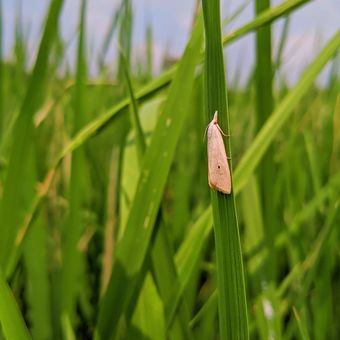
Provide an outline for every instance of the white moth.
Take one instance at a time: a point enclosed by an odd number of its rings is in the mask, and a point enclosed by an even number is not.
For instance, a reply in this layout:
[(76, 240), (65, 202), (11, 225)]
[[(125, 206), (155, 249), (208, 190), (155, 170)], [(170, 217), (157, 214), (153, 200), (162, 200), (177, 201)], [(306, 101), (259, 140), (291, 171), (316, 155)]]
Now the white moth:
[(209, 124), (207, 128), (207, 143), (208, 165), (208, 182), (210, 187), (216, 190), (226, 194), (231, 194), (231, 178), (229, 166), (225, 148), (222, 136), (222, 131), (218, 123), (218, 112), (216, 111), (212, 120)]

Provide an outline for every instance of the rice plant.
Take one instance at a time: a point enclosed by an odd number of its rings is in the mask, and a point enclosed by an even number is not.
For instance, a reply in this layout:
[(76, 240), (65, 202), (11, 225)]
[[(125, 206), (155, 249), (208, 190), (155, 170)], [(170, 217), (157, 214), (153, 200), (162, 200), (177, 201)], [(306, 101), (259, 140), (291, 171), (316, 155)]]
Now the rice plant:
[[(64, 0), (50, 0), (33, 65), (28, 60), (32, 58), (22, 18), (18, 16), (12, 55), (5, 57), (3, 29), (6, 5), (0, 2), (0, 339), (155, 339), (338, 339), (340, 335), (338, 302), (340, 298), (339, 258), (340, 128), (340, 29), (315, 55), (294, 84), (288, 84), (284, 50), (290, 33), (290, 18), (297, 11), (303, 11), (310, 5), (308, 0), (287, 0), (277, 5), (261, 0), (254, 1), (254, 18), (232, 31), (227, 27), (250, 5), (248, 0), (240, 3), (236, 11), (225, 16), (219, 0), (198, 0), (191, 29), (183, 54), (177, 61), (165, 55), (162, 69), (157, 75), (153, 68), (154, 52), (154, 32), (149, 24), (145, 29), (144, 56), (137, 58), (133, 39), (134, 1), (121, 0), (113, 14), (105, 35), (98, 38), (100, 42), (98, 54), (89, 53), (90, 42), (86, 15), (89, 9), (87, 0), (81, 0), (72, 66), (68, 66), (68, 42), (62, 37), (60, 24)], [(205, 130), (216, 110), (230, 169), (231, 192), (226, 194), (209, 187)], [(245, 84), (239, 84), (237, 71), (234, 81), (226, 82), (232, 72), (225, 61), (225, 48), (250, 33), (255, 33), (255, 64)], [(272, 44), (272, 27), (279, 19), (284, 21), (278, 47)], [(315, 80), (327, 64), (328, 78), (322, 86)], [(108, 51), (112, 46), (117, 50), (115, 63), (108, 62)], [(98, 69), (94, 75), (90, 68), (94, 63)]]

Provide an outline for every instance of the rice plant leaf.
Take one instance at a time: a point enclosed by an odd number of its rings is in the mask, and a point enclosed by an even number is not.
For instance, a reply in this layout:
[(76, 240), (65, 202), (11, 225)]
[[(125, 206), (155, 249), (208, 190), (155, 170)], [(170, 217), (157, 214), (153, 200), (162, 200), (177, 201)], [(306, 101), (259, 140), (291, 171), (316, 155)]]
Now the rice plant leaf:
[[(164, 312), (163, 308), (162, 301), (158, 293), (155, 285), (150, 274), (149, 273), (144, 281), (141, 293), (138, 300), (134, 315), (132, 319), (132, 326), (130, 333), (127, 338), (132, 339), (138, 338), (137, 334), (139, 333), (151, 340), (159, 340), (166, 339), (166, 335), (164, 317)], [(133, 334), (135, 329), (136, 334)]]
[[(158, 287), (160, 297), (166, 304), (172, 291), (178, 286), (178, 280), (170, 244), (163, 220), (163, 213), (161, 209), (158, 213), (158, 219), (161, 221), (154, 240), (151, 255), (151, 259), (155, 282)], [(135, 132), (135, 140), (137, 155), (139, 162), (139, 167), (133, 165), (133, 169), (140, 168), (144, 155), (146, 147), (145, 137), (142, 130), (137, 102), (133, 90), (128, 66), (124, 55), (122, 55), (122, 66), (124, 70), (125, 77), (131, 102), (131, 108), (130, 106), (132, 124)], [(176, 322), (174, 323), (177, 331), (181, 334), (189, 329), (184, 325), (188, 324), (189, 319), (180, 309), (179, 316), (182, 320), (185, 316), (188, 321)], [(152, 323), (153, 314), (149, 313), (138, 320), (133, 325), (139, 326), (144, 330), (143, 334), (149, 331), (143, 327), (143, 323), (148, 324)], [(155, 298), (151, 290), (143, 289), (139, 297), (140, 301), (149, 301)], [(131, 185), (131, 175), (128, 171), (124, 177), (128, 177), (128, 181), (127, 185)], [(164, 323), (164, 315), (162, 322), (158, 321), (155, 323), (159, 324)], [(129, 171), (131, 166), (131, 158), (128, 165)], [(167, 324), (170, 324), (169, 319), (167, 316)], [(182, 325), (185, 327), (177, 327), (177, 325)], [(185, 337), (190, 339), (190, 334)], [(119, 228), (124, 232), (125, 228)], [(130, 333), (128, 337), (133, 337)], [(190, 108), (189, 111), (194, 109)]]
[[(83, 128), (79, 132), (60, 153), (56, 159), (52, 167), (48, 172), (43, 182), (45, 190), (36, 194), (31, 203), (30, 208), (26, 216), (26, 221), (22, 226), (16, 236), (20, 234), (18, 246), (22, 243), (24, 239), (30, 224), (37, 213), (42, 201), (47, 193), (50, 185), (55, 174), (55, 170), (64, 158), (85, 143), (92, 137), (98, 134), (122, 113), (128, 106), (131, 101), (128, 98), (124, 99), (110, 110), (92, 121)], [(237, 39), (261, 26), (285, 15), (307, 1), (303, 0), (293, 0), (287, 1), (263, 13), (260, 21), (257, 17), (252, 21), (239, 29), (225, 36), (223, 40), (225, 45)], [(140, 90), (136, 92), (136, 99), (141, 100), (147, 98), (156, 92), (167, 87), (171, 82), (178, 66), (174, 66), (157, 78), (144, 86)], [(234, 181), (235, 188), (238, 192), (238, 175), (236, 170)], [(14, 266), (15, 260), (11, 259)]]
[(196, 259), (198, 259), (201, 252), (203, 248), (204, 242), (207, 238), (209, 234), (212, 229), (212, 218), (211, 209), (206, 209), (204, 212), (192, 227), (188, 235), (181, 245), (179, 249), (176, 254), (176, 263), (179, 277), (182, 287), (183, 292), (193, 272), (194, 263)]
[(279, 43), (276, 55), (275, 54), (275, 59), (273, 67), (275, 72), (278, 72), (282, 64), (283, 58), (283, 53), (285, 45), (287, 40), (289, 30), (290, 18), (290, 17), (291, 16), (287, 15), (284, 20), (284, 24), (281, 35), (279, 41)]
[[(83, 149), (81, 148), (73, 152), (71, 163), (71, 169), (69, 195), (69, 211), (66, 222), (66, 227), (64, 228), (62, 249), (63, 255), (63, 259), (61, 271), (61, 279), (60, 286), (63, 293), (60, 300), (60, 310), (62, 314), (60, 320), (65, 317), (72, 320), (76, 310), (76, 300), (79, 293), (79, 277), (81, 277), (82, 263), (82, 255), (79, 250), (78, 244), (83, 228), (81, 221), (81, 212), (84, 195), (83, 191), (85, 179), (84, 180), (85, 169)], [(85, 117), (84, 94), (86, 74), (85, 45), (85, 24), (87, 0), (82, 0), (81, 4), (80, 19), (80, 27), (77, 52), (76, 58), (77, 62), (76, 80), (74, 96), (74, 107), (73, 111), (74, 115), (74, 128), (75, 134), (83, 126)]]
[[(314, 78), (315, 76), (318, 72), (319, 72), (323, 65), (323, 63), (318, 62), (315, 64), (319, 65), (318, 69), (315, 73), (315, 71), (313, 71)], [(237, 181), (238, 177), (237, 178), (238, 169), (236, 172), (235, 178), (236, 192), (240, 192), (239, 191), (241, 188), (237, 185)], [(281, 113), (282, 109), (281, 110), (281, 105), (278, 105), (278, 109), (276, 110), (276, 114)], [(304, 85), (304, 91), (308, 90), (307, 89), (306, 85), (305, 87)], [(253, 157), (257, 156), (255, 155), (257, 154), (253, 154)], [(283, 104), (287, 102), (285, 101), (283, 101)], [(321, 56), (322, 58), (322, 55)]]
[(0, 106), (0, 142), (3, 137), (3, 131), (4, 111), (4, 98), (5, 100), (4, 91), (4, 73), (3, 52), (3, 15), (2, 4), (2, 0), (0, 0), (0, 99), (1, 97)]
[[(130, 98), (125, 98), (110, 110), (97, 118), (85, 126), (64, 149), (58, 158), (57, 163), (64, 157), (83, 144), (90, 138), (94, 136), (107, 126), (130, 105)], [(311, 0), (292, 0), (290, 1), (286, 1), (282, 4), (268, 10), (264, 12), (260, 17), (253, 20), (239, 29), (226, 35), (223, 39), (223, 44), (226, 45), (252, 31), (285, 15), (299, 6)], [(168, 86), (172, 81), (177, 69), (177, 64), (160, 76), (142, 87), (141, 89), (136, 91), (136, 99), (139, 100), (145, 99)]]
[(176, 292), (174, 293), (169, 300), (166, 306), (165, 305), (168, 322), (172, 322), (183, 295), (190, 282), (189, 281), (193, 274), (196, 265), (204, 248), (204, 246), (212, 230), (212, 215), (210, 209), (206, 209), (204, 213), (199, 218), (190, 229), (190, 232), (182, 243), (176, 254), (175, 260), (178, 274), (179, 286), (172, 290)]
[(26, 326), (23, 318), (10, 288), (6, 282), (3, 275), (0, 269), (0, 318), (1, 328), (2, 332), (7, 339), (18, 339), (27, 340), (31, 339), (31, 337)]
[(308, 334), (306, 325), (304, 323), (301, 319), (300, 315), (296, 309), (297, 308), (293, 307), (293, 313), (295, 318), (298, 325), (298, 327), (301, 339), (304, 340), (309, 340), (310, 338)]
[[(243, 265), (233, 188), (231, 194), (225, 195), (211, 188), (211, 200), (214, 226), (217, 270), (220, 339), (248, 339), (248, 324)], [(215, 111), (219, 112), (219, 123), (223, 131), (229, 134), (229, 119), (225, 79), (224, 60), (221, 39), (220, 8), (220, 0), (202, 0), (205, 28), (205, 90), (207, 123), (210, 122)], [(226, 144), (227, 154), (231, 157), (230, 141)], [(232, 174), (232, 164), (230, 160), (230, 168)]]
[(125, 79), (131, 103), (130, 108), (132, 125), (133, 125), (135, 133), (136, 145), (139, 162), (141, 164), (146, 147), (146, 144), (140, 120), (139, 115), (138, 105), (133, 88), (128, 64), (125, 56), (122, 51), (121, 56), (121, 63), (125, 77)]
[[(315, 307), (320, 309), (324, 315), (331, 312), (332, 308), (325, 307), (331, 302), (333, 292), (330, 285), (330, 278), (332, 263), (330, 259), (336, 251), (336, 236), (331, 240), (331, 234), (335, 235), (334, 230), (338, 226), (339, 208), (339, 201), (337, 196), (334, 201), (330, 204), (328, 214), (325, 222), (316, 238), (303, 262), (298, 262), (285, 277), (276, 291), (277, 297), (281, 299), (290, 286), (294, 292), (296, 288), (297, 279), (301, 282), (301, 287), (297, 295), (293, 294), (287, 299), (288, 304), (286, 306), (287, 310), (291, 306), (303, 306), (311, 291), (311, 285), (313, 285), (313, 301), (318, 302)], [(315, 329), (315, 323), (313, 323), (315, 334), (323, 330), (322, 334), (335, 334), (336, 330), (330, 327), (332, 318), (330, 314), (329, 324), (323, 317), (320, 324)], [(317, 292), (319, 283), (324, 286), (325, 290)], [(319, 321), (319, 311), (316, 311), (315, 318)], [(302, 322), (299, 327), (307, 322), (296, 319)], [(303, 328), (307, 335), (307, 328)], [(323, 275), (319, 275), (321, 270)], [(327, 261), (323, 260), (327, 257)]]
[(190, 327), (193, 328), (207, 313), (211, 313), (211, 310), (217, 308), (218, 300), (218, 294), (216, 289), (209, 297), (207, 301), (204, 304), (199, 310), (190, 322)]
[(245, 2), (240, 4), (234, 11), (234, 12), (229, 15), (224, 19), (223, 18), (222, 27), (223, 28), (227, 27), (234, 19), (235, 19), (244, 11), (251, 2), (251, 0), (246, 0)]
[(295, 106), (307, 90), (313, 83), (316, 77), (325, 65), (332, 57), (336, 52), (340, 46), (340, 32), (337, 32), (319, 54), (311, 65), (307, 68), (297, 84), (286, 96), (283, 100), (277, 107), (258, 134), (242, 158), (235, 172), (234, 183), (238, 190), (242, 190), (242, 189), (259, 163), (268, 148), (282, 127), (291, 115)]
[(334, 196), (336, 197), (340, 195), (340, 174), (338, 173), (330, 178), (328, 182), (324, 187), (320, 188), (319, 192), (306, 204), (304, 208), (295, 215), (286, 230), (277, 235), (275, 242), (275, 247), (280, 247), (288, 241), (291, 236), (297, 235), (304, 221), (305, 221), (312, 215), (323, 205), (325, 201), (330, 199)]
[(124, 237), (117, 245), (116, 255), (111, 277), (108, 288), (101, 302), (96, 336), (100, 339), (107, 339), (114, 335), (117, 328), (117, 322), (127, 306), (134, 290), (137, 276), (143, 264), (150, 240), (154, 224), (166, 181), (174, 154), (176, 145), (183, 127), (190, 100), (190, 94), (194, 80), (194, 71), (197, 64), (201, 45), (201, 22), (198, 22), (195, 30), (181, 61), (174, 80), (169, 91), (168, 97), (163, 110), (153, 134), (151, 142), (146, 152), (136, 194), (130, 212)]
[[(241, 198), (242, 210), (244, 218), (244, 227), (245, 227), (243, 239), (244, 239), (244, 250), (247, 254), (256, 247), (263, 244), (265, 237), (262, 209), (258, 184), (255, 176), (253, 174), (247, 185), (245, 190), (241, 192)], [(249, 285), (257, 285), (255, 289), (259, 289), (261, 280), (263, 283), (263, 277), (255, 274), (261, 271), (260, 270), (261, 266), (263, 266), (264, 260), (268, 254), (266, 253), (266, 249), (263, 251), (250, 258), (247, 264), (247, 272), (253, 277)]]
[[(123, 81), (124, 75), (123, 64), (125, 61), (130, 68), (131, 58), (132, 32), (133, 16), (132, 0), (124, 0), (122, 4), (122, 12), (120, 24), (119, 29), (119, 34), (118, 38), (119, 44), (123, 51), (125, 55), (119, 54), (118, 61), (118, 79)], [(121, 60), (123, 56), (125, 60)]]
[[(111, 119), (115, 117), (119, 113), (129, 105), (129, 99), (124, 100), (113, 109), (84, 127), (62, 152), (56, 163), (56, 165), (68, 154), (85, 143), (90, 137), (96, 134), (108, 124), (110, 123)], [(166, 86), (171, 82), (175, 69), (170, 69), (170, 70), (157, 79), (148, 84), (139, 91), (137, 92), (136, 97), (140, 99), (148, 96), (155, 91)], [(235, 34), (226, 35), (230, 37), (224, 41), (227, 43), (254, 29), (261, 23), (262, 24), (268, 22), (264, 20), (260, 22), (255, 19), (252, 24), (247, 25), (247, 29), (238, 30), (239, 33)], [(286, 7), (280, 7), (280, 11), (275, 8), (270, 10), (270, 15), (265, 15), (266, 20), (270, 21), (286, 13), (293, 8), (288, 6)], [(33, 202), (30, 216), (32, 217), (36, 214), (34, 213), (38, 208), (43, 196), (37, 196), (34, 202)], [(236, 170), (235, 179), (235, 185), (236, 193), (239, 192), (239, 187), (237, 184), (238, 179)], [(289, 2), (290, 6), (303, 3), (302, 1), (298, 2)], [(47, 175), (49, 176), (53, 175), (53, 170)]]
[[(30, 207), (30, 203), (34, 195), (35, 171), (33, 170), (34, 164), (33, 135), (33, 116), (41, 103), (43, 96), (45, 83), (47, 72), (48, 61), (52, 45), (55, 38), (58, 24), (58, 19), (62, 8), (63, 0), (53, 0), (50, 6), (45, 27), (38, 54), (26, 94), (21, 106), (20, 112), (14, 127), (10, 157), (5, 181), (0, 209), (1, 230), (2, 236), (0, 240), (0, 263), (6, 275), (6, 268), (14, 243), (15, 235), (23, 221), (25, 214)], [(19, 207), (17, 202), (22, 202)]]
[(48, 259), (47, 246), (47, 234), (46, 225), (44, 224), (45, 220), (41, 217), (34, 224), (28, 236), (24, 249), (24, 257), (27, 274), (27, 300), (29, 313), (30, 327), (32, 333), (32, 337), (38, 339), (47, 339), (52, 338), (51, 307), (50, 302), (51, 292), (49, 284)]
[(286, 15), (301, 6), (312, 1), (310, 0), (289, 0), (283, 2), (275, 7), (268, 9), (261, 14), (257, 16), (254, 20), (250, 22), (230, 33), (226, 35), (223, 39), (223, 45), (228, 44), (246, 34), (274, 21), (279, 18)]
[(153, 75), (153, 47), (154, 43), (152, 27), (151, 26), (149, 22), (146, 27), (145, 39), (146, 51), (146, 69), (145, 71), (147, 80), (148, 79), (152, 79)]
[(70, 319), (68, 315), (66, 314), (65, 314), (62, 316), (61, 323), (63, 338), (66, 340), (76, 340), (76, 336), (74, 333)]
[(110, 25), (107, 32), (106, 32), (99, 56), (98, 60), (99, 65), (102, 66), (106, 57), (108, 51), (115, 32), (118, 26), (121, 19), (123, 6), (124, 4), (124, 0), (122, 0), (120, 4), (117, 9), (115, 9), (112, 15), (112, 19), (110, 23)]
[[(255, 42), (256, 46), (255, 81), (256, 123), (255, 131), (258, 132), (272, 113), (273, 109), (273, 69), (272, 60), (271, 27), (269, 24), (257, 29)], [(269, 145), (258, 166), (257, 178), (261, 194), (261, 199), (262, 211), (268, 244), (269, 250), (273, 245), (273, 239), (276, 234), (276, 230), (279, 224), (276, 221), (276, 214), (274, 202), (272, 198), (274, 189), (268, 178), (275, 176), (275, 169), (273, 145)], [(276, 258), (274, 254), (267, 258), (267, 270), (262, 271), (263, 279), (269, 280), (275, 277), (277, 269)], [(255, 7), (256, 15), (259, 16), (266, 10), (270, 8), (270, 0), (255, 0)]]

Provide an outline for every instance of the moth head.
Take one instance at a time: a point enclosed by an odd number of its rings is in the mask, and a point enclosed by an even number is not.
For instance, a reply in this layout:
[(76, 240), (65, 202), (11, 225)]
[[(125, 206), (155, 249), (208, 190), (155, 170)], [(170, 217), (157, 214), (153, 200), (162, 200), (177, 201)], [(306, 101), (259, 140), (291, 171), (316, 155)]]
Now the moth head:
[(213, 123), (216, 124), (218, 123), (218, 111), (215, 111), (213, 119)]

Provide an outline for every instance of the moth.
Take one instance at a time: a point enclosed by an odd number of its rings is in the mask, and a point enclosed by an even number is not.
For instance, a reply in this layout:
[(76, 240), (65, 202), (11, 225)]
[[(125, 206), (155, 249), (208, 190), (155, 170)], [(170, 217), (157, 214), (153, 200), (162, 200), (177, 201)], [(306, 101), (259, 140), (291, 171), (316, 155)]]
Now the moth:
[(231, 194), (231, 178), (229, 165), (224, 143), (222, 136), (223, 132), (218, 124), (218, 112), (216, 111), (212, 120), (209, 124), (207, 128), (207, 144), (208, 166), (208, 183), (211, 188), (226, 194)]

